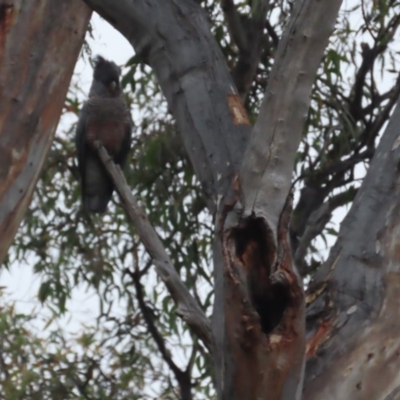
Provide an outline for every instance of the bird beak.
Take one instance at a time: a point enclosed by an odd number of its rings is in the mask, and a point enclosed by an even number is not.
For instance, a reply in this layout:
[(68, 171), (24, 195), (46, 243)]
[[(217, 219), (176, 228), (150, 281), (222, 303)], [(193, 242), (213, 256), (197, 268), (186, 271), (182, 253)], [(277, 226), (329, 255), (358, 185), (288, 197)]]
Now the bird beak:
[(118, 83), (116, 81), (112, 81), (109, 86), (110, 91), (115, 91), (118, 86)]

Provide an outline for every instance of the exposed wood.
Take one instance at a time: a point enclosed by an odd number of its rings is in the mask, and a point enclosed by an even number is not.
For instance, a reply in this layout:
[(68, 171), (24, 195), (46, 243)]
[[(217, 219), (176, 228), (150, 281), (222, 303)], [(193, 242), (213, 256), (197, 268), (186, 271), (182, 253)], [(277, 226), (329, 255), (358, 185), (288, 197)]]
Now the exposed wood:
[(64, 103), (70, 80), (84, 39), (91, 13), (90, 9), (80, 0), (42, 0), (38, 2), (27, 0), (0, 0), (0, 265), (4, 258), (28, 206), (41, 169), (51, 144)]

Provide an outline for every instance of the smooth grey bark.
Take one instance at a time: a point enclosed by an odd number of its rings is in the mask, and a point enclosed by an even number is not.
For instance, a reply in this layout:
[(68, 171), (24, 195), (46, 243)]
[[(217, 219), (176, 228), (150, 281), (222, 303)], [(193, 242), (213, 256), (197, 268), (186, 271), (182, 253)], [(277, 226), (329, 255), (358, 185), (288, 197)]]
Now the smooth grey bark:
[(37, 2), (29, 0), (0, 0), (0, 265), (5, 256), (28, 206), (43, 164), (52, 142), (66, 96), (73, 70), (83, 43), (91, 12), (89, 8), (79, 0), (40, 0), (40, 8)]
[[(131, 43), (142, 60), (154, 69), (170, 108), (175, 117), (187, 151), (204, 191), (209, 209), (216, 214), (216, 233), (214, 255), (216, 297), (213, 320), (217, 390), (219, 399), (299, 399), (301, 395), (305, 341), (304, 322), (304, 302), (301, 282), (293, 270), (288, 235), (290, 204), (286, 202), (294, 158), (309, 103), (309, 97), (317, 68), (335, 20), (340, 1), (329, 2), (297, 1), (291, 21), (278, 50), (275, 71), (282, 67), (286, 74), (275, 76), (267, 90), (267, 99), (260, 114), (266, 113), (268, 118), (260, 117), (240, 175), (239, 171), (250, 132), (249, 122), (222, 55), (212, 35), (204, 12), (195, 2), (178, 0), (121, 0), (117, 3), (112, 0), (86, 0), (84, 1), (122, 33)], [(327, 26), (317, 33), (321, 15)], [(256, 194), (263, 193), (269, 197), (262, 202)], [(248, 213), (243, 217), (242, 199)], [(294, 122), (286, 124), (292, 111)], [(270, 167), (272, 178), (265, 181)], [(273, 161), (265, 164), (264, 156)], [(277, 78), (286, 80), (278, 85)], [(267, 185), (267, 191), (262, 190), (261, 185)], [(308, 56), (312, 62), (306, 63)], [(274, 191), (269, 185), (279, 189)]]
[(324, 266), (317, 274), (308, 292), (307, 324), (308, 328), (307, 365), (304, 398), (308, 400), (319, 399), (330, 400), (355, 399), (370, 400), (397, 399), (400, 385), (400, 244), (400, 139), (398, 127), (400, 123), (400, 103), (399, 101), (376, 151), (367, 174), (348, 214), (342, 224), (336, 245), (332, 248), (329, 258)]

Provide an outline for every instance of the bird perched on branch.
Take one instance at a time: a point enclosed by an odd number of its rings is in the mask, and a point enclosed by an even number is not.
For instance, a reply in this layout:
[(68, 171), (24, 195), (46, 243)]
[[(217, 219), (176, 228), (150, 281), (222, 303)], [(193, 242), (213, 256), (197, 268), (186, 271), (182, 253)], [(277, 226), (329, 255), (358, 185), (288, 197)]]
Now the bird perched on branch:
[(113, 193), (114, 185), (97, 154), (94, 144), (97, 140), (104, 146), (115, 163), (123, 167), (126, 161), (130, 147), (131, 140), (132, 122), (129, 108), (120, 85), (120, 68), (113, 62), (107, 60), (98, 55), (94, 61), (93, 81), (90, 89), (89, 96), (82, 109), (76, 129), (76, 144), (79, 174), (80, 173), (83, 204), (85, 209), (94, 213), (101, 213), (105, 211)]

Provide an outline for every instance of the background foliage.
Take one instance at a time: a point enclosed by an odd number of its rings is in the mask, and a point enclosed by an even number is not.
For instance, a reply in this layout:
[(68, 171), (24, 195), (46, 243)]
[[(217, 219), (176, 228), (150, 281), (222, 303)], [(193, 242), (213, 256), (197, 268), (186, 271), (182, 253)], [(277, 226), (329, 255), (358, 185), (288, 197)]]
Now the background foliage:
[[(211, 364), (204, 349), (176, 315), (173, 303), (159, 280), (131, 225), (127, 222), (116, 197), (104, 216), (88, 216), (81, 212), (72, 124), (69, 129), (58, 131), (31, 205), (3, 268), (26, 263), (32, 265), (41, 282), (38, 297), (48, 312), (45, 317), (40, 312), (27, 315), (19, 314), (11, 301), (3, 294), (0, 311), (0, 398), (9, 399), (180, 399), (179, 381), (190, 380), (194, 399), (212, 399), (214, 394)], [(339, 222), (354, 197), (374, 152), (381, 133), (400, 94), (400, 77), (396, 67), (399, 52), (395, 47), (400, 17), (395, 11), (400, 2), (391, 0), (345, 1), (321, 65), (312, 95), (312, 101), (293, 176), (296, 203), (292, 219), (291, 238), (296, 264), (307, 283), (324, 260), (337, 232)], [(150, 217), (182, 278), (208, 315), (212, 314), (213, 286), (211, 251), (213, 220), (207, 211), (201, 191), (153, 73), (134, 56), (125, 63), (122, 84), (132, 107), (135, 124), (130, 162), (126, 172), (129, 184)], [(271, 1), (262, 28), (259, 51), (250, 56), (256, 72), (247, 83), (242, 61), (247, 57), (235, 34), (235, 26), (227, 22), (233, 16), (238, 18), (244, 28), (255, 25), (260, 20), (255, 1), (205, 0), (200, 2), (210, 18), (211, 28), (237, 84), (251, 120), (255, 120), (266, 86), (280, 36), (289, 16), (292, 2), (281, 0)], [(59, 317), (68, 314), (68, 301), (76, 290), (93, 292), (98, 306), (96, 320), (83, 326), (79, 333), (74, 335), (56, 326)], [(79, 87), (72, 86), (63, 111), (76, 117), (82, 104)], [(90, 48), (84, 46), (82, 57), (90, 57)]]

